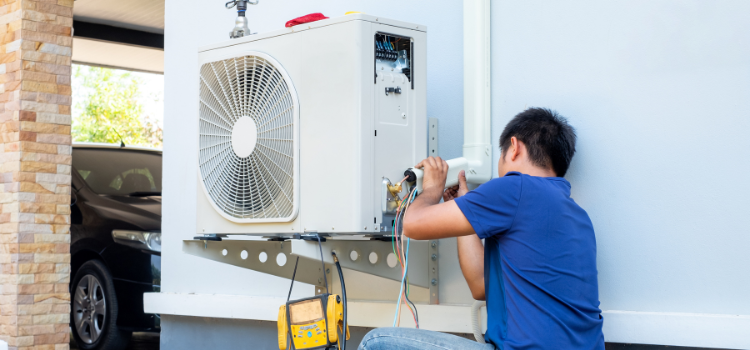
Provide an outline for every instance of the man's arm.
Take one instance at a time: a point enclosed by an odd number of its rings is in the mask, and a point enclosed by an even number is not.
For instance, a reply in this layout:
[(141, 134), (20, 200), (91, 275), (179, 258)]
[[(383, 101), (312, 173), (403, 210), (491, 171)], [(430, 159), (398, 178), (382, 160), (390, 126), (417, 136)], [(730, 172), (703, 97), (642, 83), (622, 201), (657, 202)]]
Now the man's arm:
[[(416, 166), (424, 168), (423, 191), (409, 207), (404, 220), (404, 233), (407, 237), (419, 239), (432, 239), (459, 236), (457, 239), (459, 263), (463, 274), (471, 291), (473, 298), (477, 300), (485, 300), (484, 269), (484, 248), (479, 237), (475, 235), (471, 225), (453, 199), (460, 197), (468, 192), (465, 175), (463, 171), (459, 174), (459, 185), (443, 191), (447, 174), (448, 166), (442, 159), (430, 157)], [(444, 200), (443, 204), (439, 203), (441, 195)]]
[[(409, 206), (404, 218), (404, 233), (407, 237), (420, 240), (436, 239), (469, 235), (474, 234), (473, 228), (455, 202), (451, 201), (440, 203), (440, 199), (443, 195), (448, 169), (447, 163), (440, 158), (429, 157), (415, 167), (424, 169), (423, 190)], [(463, 184), (465, 189), (465, 177), (463, 177)]]
[(457, 238), (458, 254), (459, 262), (461, 270), (475, 300), (485, 300), (484, 262), (484, 247), (479, 237), (475, 235), (470, 235)]

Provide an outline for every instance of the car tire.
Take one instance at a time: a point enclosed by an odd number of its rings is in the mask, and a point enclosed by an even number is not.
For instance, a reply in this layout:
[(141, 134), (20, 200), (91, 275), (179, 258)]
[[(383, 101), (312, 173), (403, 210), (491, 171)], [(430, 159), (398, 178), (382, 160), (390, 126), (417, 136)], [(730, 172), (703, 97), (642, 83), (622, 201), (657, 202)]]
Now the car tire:
[(79, 349), (86, 350), (121, 350), (126, 348), (133, 333), (121, 330), (117, 326), (118, 304), (111, 275), (106, 267), (100, 260), (90, 260), (82, 265), (76, 273), (71, 286), (71, 327), (73, 336)]

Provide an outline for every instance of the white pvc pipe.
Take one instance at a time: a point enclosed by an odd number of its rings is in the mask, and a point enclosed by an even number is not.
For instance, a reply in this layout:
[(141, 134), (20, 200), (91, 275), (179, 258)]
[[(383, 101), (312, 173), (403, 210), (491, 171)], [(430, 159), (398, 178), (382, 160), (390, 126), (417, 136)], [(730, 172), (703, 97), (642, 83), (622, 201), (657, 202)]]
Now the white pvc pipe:
[[(450, 167), (445, 188), (453, 186), (458, 183), (458, 174), (460, 170), (465, 170), (468, 183), (478, 185), (488, 181), (492, 178), (491, 106), (491, 45), (490, 40), (491, 26), (490, 5), (492, 0), (463, 0), (464, 39), (464, 134), (463, 157), (447, 161)], [(412, 169), (417, 176), (417, 185), (418, 191), (422, 191), (422, 170)]]
[[(461, 170), (467, 170), (469, 167), (469, 161), (465, 158), (461, 157), (445, 161), (449, 164), (449, 169), (446, 180), (445, 188), (449, 188), (458, 184), (458, 180), (459, 174)], [(424, 171), (420, 169), (415, 169), (411, 169), (417, 177), (417, 189), (418, 193), (423, 191), (421, 190), (423, 189), (422, 184)]]
[(469, 160), (469, 168), (467, 172), (467, 179), (469, 183), (480, 184), (490, 180), (492, 176), (491, 115), (491, 0), (463, 0), (464, 44), (464, 136), (463, 157)]

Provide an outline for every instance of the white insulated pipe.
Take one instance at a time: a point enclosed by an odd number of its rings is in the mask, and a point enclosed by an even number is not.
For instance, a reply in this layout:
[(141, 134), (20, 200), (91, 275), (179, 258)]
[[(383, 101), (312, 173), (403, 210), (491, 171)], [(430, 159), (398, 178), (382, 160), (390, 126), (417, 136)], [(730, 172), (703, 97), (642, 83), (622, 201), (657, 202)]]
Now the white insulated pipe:
[[(459, 171), (465, 170), (468, 184), (479, 185), (492, 179), (491, 115), (491, 0), (463, 0), (463, 12), (464, 34), (463, 38), (464, 60), (464, 134), (463, 157), (448, 160), (449, 170), (445, 188), (457, 185)], [(411, 169), (417, 177), (417, 190), (422, 191), (422, 180), (423, 172), (418, 169)]]
[[(459, 171), (463, 170), (467, 171), (467, 183), (468, 181), (468, 177), (469, 161), (463, 157), (462, 157), (452, 159), (445, 161), (449, 164), (449, 168), (446, 180), (445, 188), (449, 188), (458, 184)], [(420, 169), (416, 169), (412, 168), (411, 171), (416, 175), (417, 181), (416, 185), (418, 193), (423, 191), (422, 183), (424, 171)]]
[(464, 46), (464, 136), (463, 157), (468, 160), (469, 166), (466, 170), (467, 182), (474, 184), (481, 184), (492, 179), (491, 123), (491, 0), (463, 0)]

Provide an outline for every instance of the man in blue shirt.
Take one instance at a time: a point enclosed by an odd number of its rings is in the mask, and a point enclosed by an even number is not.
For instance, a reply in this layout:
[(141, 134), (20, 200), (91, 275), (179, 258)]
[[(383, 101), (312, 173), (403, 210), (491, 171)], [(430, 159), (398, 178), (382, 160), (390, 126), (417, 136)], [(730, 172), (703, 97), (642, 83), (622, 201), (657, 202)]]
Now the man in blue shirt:
[(447, 163), (439, 158), (430, 157), (416, 166), (424, 169), (423, 190), (410, 206), (404, 218), (404, 235), (419, 240), (458, 237), (458, 253), (460, 266), (474, 298), (487, 301), (488, 318), (485, 339), (488, 344), (481, 344), (449, 334), (404, 328), (381, 328), (368, 333), (360, 345), (361, 350), (400, 349), (593, 349), (604, 350), (604, 342), (599, 304), (594, 230), (587, 213), (570, 198), (570, 184), (563, 178), (575, 152), (576, 135), (574, 130), (563, 117), (547, 109), (531, 108), (515, 116), (504, 129), (500, 139), (501, 157), (498, 166), (499, 177), (488, 182), (471, 191), (467, 189), (465, 175), (461, 173), (458, 186), (443, 191), (448, 169)]

